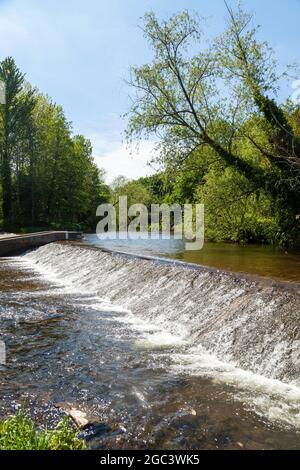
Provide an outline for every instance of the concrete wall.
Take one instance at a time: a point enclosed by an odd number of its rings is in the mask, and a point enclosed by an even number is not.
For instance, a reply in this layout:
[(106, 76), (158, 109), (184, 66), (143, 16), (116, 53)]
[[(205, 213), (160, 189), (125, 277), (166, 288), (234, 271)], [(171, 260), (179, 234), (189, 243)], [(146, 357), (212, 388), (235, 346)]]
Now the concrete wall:
[(53, 242), (57, 241), (70, 240), (79, 240), (83, 237), (81, 232), (51, 231), (53, 232), (43, 232), (20, 235), (0, 239), (0, 256), (8, 256), (14, 254), (20, 253), (29, 249), (34, 248)]

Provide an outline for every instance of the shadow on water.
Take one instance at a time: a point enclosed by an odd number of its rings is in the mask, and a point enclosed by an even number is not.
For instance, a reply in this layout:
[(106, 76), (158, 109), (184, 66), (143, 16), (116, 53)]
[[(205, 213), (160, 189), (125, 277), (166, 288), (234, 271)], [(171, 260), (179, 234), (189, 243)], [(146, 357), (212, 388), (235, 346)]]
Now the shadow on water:
[(239, 399), (234, 387), (207, 377), (199, 377), (177, 371), (172, 367), (175, 356), (189, 354), (188, 347), (184, 344), (171, 340), (164, 343), (149, 341), (157, 332), (153, 326), (136, 327), (126, 321), (126, 312), (100, 307), (96, 298), (89, 294), (77, 294), (45, 281), (18, 258), (0, 259), (0, 313), (1, 337), (6, 342), (8, 354), (6, 366), (1, 366), (0, 409), (2, 417), (11, 413), (25, 400), (33, 416), (43, 425), (54, 425), (61, 417), (60, 405), (68, 403), (87, 412), (97, 424), (83, 433), (92, 448), (238, 449), (299, 448), (300, 436), (296, 430), (270, 421), (257, 413), (253, 406)]

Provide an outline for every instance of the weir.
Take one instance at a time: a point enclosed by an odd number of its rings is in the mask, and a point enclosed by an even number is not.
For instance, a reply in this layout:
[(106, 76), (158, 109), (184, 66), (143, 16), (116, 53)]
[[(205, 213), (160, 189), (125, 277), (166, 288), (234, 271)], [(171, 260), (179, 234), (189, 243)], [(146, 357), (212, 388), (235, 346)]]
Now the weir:
[(300, 385), (300, 284), (279, 283), (263, 278), (247, 278), (240, 275), (184, 263), (114, 252), (82, 245), (54, 243), (27, 254), (23, 257), (38, 269), (72, 289), (77, 293), (88, 293), (105, 300), (130, 312), (135, 316), (160, 327), (196, 348), (203, 348), (221, 360), (248, 371), (295, 385)]
[(0, 256), (6, 256), (14, 254), (20, 253), (29, 249), (36, 248), (43, 245), (57, 241), (71, 240), (73, 241), (82, 239), (82, 233), (73, 231), (48, 231), (43, 232), (39, 232), (12, 236), (4, 237), (0, 239)]

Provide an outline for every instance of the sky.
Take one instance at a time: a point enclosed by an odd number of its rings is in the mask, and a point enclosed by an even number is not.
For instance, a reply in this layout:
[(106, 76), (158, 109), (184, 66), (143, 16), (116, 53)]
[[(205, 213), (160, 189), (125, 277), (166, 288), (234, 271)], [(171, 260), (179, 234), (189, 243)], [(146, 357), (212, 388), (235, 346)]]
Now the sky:
[[(130, 90), (125, 82), (130, 67), (151, 61), (151, 54), (140, 28), (141, 18), (146, 11), (152, 10), (160, 17), (165, 17), (185, 9), (198, 12), (201, 16), (207, 18), (207, 35), (210, 39), (224, 30), (226, 14), (223, 0), (102, 0), (0, 0), (0, 59), (11, 55), (30, 83), (64, 107), (67, 118), (73, 122), (74, 132), (83, 134), (92, 141), (96, 163), (106, 171), (106, 178), (109, 183), (120, 174), (132, 179), (152, 173), (154, 168), (146, 164), (154, 154), (154, 141), (141, 141), (138, 151), (130, 151), (123, 142), (123, 134), (127, 121), (122, 116), (128, 111)], [(300, 0), (244, 0), (244, 6), (255, 14), (256, 22), (261, 25), (261, 37), (270, 43), (282, 67), (287, 63), (300, 62), (299, 51), (299, 40)], [(282, 99), (293, 92), (291, 82), (283, 86)]]

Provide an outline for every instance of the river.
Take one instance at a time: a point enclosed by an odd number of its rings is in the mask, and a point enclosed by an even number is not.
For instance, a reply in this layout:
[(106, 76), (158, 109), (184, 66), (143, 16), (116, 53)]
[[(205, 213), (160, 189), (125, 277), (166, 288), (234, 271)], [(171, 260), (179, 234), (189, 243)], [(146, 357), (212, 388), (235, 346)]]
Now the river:
[(85, 237), (85, 242), (92, 245), (132, 253), (171, 258), (191, 263), (195, 263), (229, 271), (245, 273), (274, 278), (289, 281), (300, 282), (300, 253), (288, 252), (275, 247), (264, 245), (244, 245), (224, 243), (214, 243), (206, 242), (202, 250), (192, 251), (185, 250), (185, 242), (181, 240), (175, 240), (172, 236), (168, 239), (150, 240), (152, 239), (134, 239), (100, 240), (96, 234), (87, 234)]
[[(266, 285), (232, 276), (130, 257), (102, 252), (94, 238), (90, 236), (85, 242), (94, 245), (55, 243), (18, 257), (0, 259), (0, 309), (1, 337), (7, 345), (7, 364), (1, 367), (0, 410), (2, 416), (15, 411), (23, 402), (40, 424), (54, 425), (60, 418), (67, 403), (88, 413), (96, 424), (84, 433), (91, 448), (231, 449), (259, 449), (300, 448), (300, 402), (298, 346), (299, 296), (297, 287), (290, 290), (280, 286)], [(135, 246), (124, 250), (187, 259), (190, 255), (171, 249)], [(223, 258), (218, 266), (229, 269)], [(290, 280), (296, 280), (296, 274), (289, 274)], [(112, 248), (124, 249), (119, 243)], [(280, 279), (282, 271), (277, 267)]]

